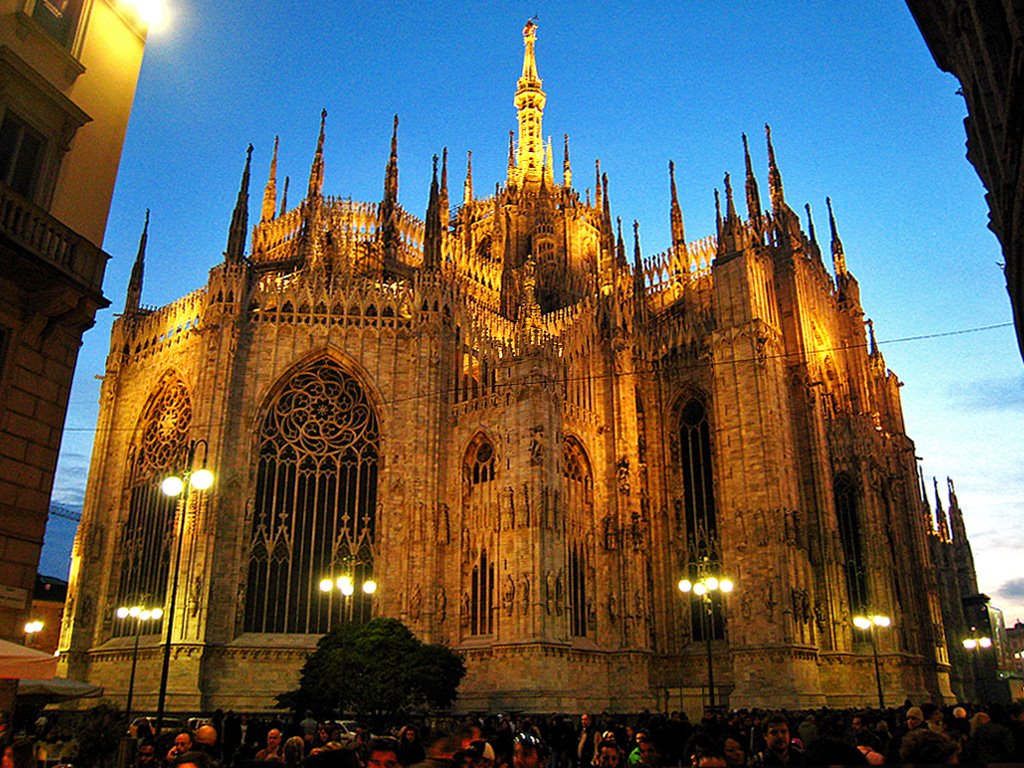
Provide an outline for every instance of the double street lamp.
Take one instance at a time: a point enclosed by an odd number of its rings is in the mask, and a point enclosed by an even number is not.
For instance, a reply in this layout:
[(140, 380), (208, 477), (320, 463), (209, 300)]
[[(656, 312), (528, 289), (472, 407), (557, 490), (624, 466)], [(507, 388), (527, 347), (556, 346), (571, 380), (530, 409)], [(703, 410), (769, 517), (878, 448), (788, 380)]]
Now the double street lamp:
[(864, 615), (855, 616), (853, 620), (854, 626), (863, 631), (868, 631), (870, 639), (873, 657), (878, 699), (879, 710), (885, 710), (884, 698), (877, 644), (876, 632), (878, 628), (886, 628), (892, 625), (891, 618), (885, 615), (874, 614), (870, 616)]
[(678, 589), (684, 594), (690, 594), (701, 600), (701, 623), (706, 646), (709, 699), (710, 708), (716, 706), (714, 680), (712, 639), (714, 624), (714, 593), (728, 594), (733, 591), (735, 585), (731, 579), (714, 574), (710, 560), (706, 558), (692, 564), (696, 571), (696, 582), (684, 577), (678, 583)]
[(972, 662), (972, 669), (974, 676), (975, 697), (982, 702), (986, 697), (982, 695), (981, 689), (984, 688), (978, 654), (983, 650), (986, 650), (992, 647), (993, 642), (990, 637), (978, 634), (976, 627), (971, 626), (972, 635), (962, 640), (962, 644), (964, 648), (970, 655)]
[(126, 721), (131, 724), (132, 707), (139, 647), (139, 641), (143, 626), (148, 621), (159, 621), (163, 616), (163, 609), (159, 607), (151, 607), (137, 604), (130, 606), (121, 606), (116, 611), (117, 618), (122, 620), (135, 619), (133, 652), (126, 706)]
[[(173, 626), (175, 616), (186, 521), (191, 490), (205, 491), (212, 487), (215, 478), (213, 472), (206, 468), (208, 442), (204, 439), (189, 442), (184, 474), (167, 476), (161, 483), (161, 490), (167, 496), (178, 499), (178, 527), (176, 553), (173, 572), (172, 584), (167, 614), (166, 633), (157, 706), (156, 727), (157, 736), (161, 732), (166, 699), (169, 671)], [(202, 460), (200, 469), (194, 469), (197, 451), (202, 446)]]
[(25, 641), (25, 646), (32, 646), (34, 643), (34, 638), (44, 629), (44, 623), (40, 620), (31, 620), (24, 625)]

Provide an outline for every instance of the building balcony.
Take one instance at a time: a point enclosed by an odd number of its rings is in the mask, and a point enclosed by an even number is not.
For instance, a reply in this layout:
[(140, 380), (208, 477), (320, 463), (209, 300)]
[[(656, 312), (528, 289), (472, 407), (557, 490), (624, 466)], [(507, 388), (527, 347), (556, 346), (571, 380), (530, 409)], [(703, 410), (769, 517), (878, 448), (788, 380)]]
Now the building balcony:
[(62, 277), (84, 292), (100, 299), (102, 306), (106, 305), (101, 290), (108, 255), (103, 250), (63, 224), (43, 209), (0, 182), (0, 249), (8, 253), (0, 272), (9, 274), (16, 269), (24, 278), (31, 274), (42, 278), (45, 286)]

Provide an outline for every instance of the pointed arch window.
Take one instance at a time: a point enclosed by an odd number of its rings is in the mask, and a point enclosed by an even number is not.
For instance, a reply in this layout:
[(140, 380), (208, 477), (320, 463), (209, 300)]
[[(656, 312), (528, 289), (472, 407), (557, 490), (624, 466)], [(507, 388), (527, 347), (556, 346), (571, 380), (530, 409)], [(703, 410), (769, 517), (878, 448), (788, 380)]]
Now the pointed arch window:
[(563, 469), (567, 510), (567, 547), (569, 615), (571, 636), (586, 637), (588, 628), (588, 579), (589, 561), (586, 545), (586, 533), (593, 518), (593, 494), (594, 482), (590, 463), (579, 440), (568, 436), (563, 442)]
[[(695, 562), (700, 558), (717, 556), (717, 518), (713, 471), (711, 433), (706, 403), (699, 398), (689, 398), (679, 412), (678, 431), (679, 457), (682, 482), (683, 505), (685, 514), (687, 549), (692, 567), (687, 576), (695, 581), (698, 577)], [(709, 631), (714, 639), (724, 638), (724, 619), (720, 594), (715, 592), (712, 596), (712, 612), (709, 622), (700, 600), (690, 600), (691, 631), (694, 640), (705, 640)]]
[(475, 541), (485, 540), (483, 544), (476, 544), (464, 552), (463, 568), (468, 569), (469, 581), (463, 600), (466, 613), (464, 620), (468, 621), (468, 634), (475, 636), (492, 634), (494, 630), (494, 602), (495, 568), (488, 552), (486, 541), (487, 533), (492, 527), (491, 515), (494, 507), (495, 482), (497, 469), (497, 457), (493, 443), (485, 434), (479, 433), (470, 442), (463, 459), (463, 486), (464, 524), (467, 528), (467, 534)]
[[(177, 500), (162, 493), (159, 488), (162, 478), (181, 470), (187, 450), (188, 437), (192, 422), (192, 406), (187, 388), (179, 378), (169, 378), (150, 400), (140, 420), (137, 441), (130, 451), (128, 463), (128, 517), (124, 526), (120, 549), (121, 563), (115, 599), (118, 605), (128, 605), (140, 602), (161, 605), (165, 602), (175, 529), (174, 524)], [(162, 620), (140, 622), (139, 628), (132, 622), (115, 622), (114, 635), (134, 634), (136, 629), (149, 635), (162, 631)]]
[[(315, 362), (291, 376), (268, 404), (257, 435), (257, 466), (244, 625), (246, 632), (323, 634), (343, 618), (359, 623), (370, 620), (370, 598), (357, 587), (372, 576), (379, 462), (379, 433), (377, 413), (357, 380), (327, 359)], [(318, 585), (323, 578), (336, 579), (346, 574), (356, 582), (355, 594), (343, 597), (338, 591), (321, 592)]]
[(470, 635), (491, 635), (494, 629), (493, 599), (495, 575), (493, 563), (489, 561), (487, 551), (483, 550), (472, 570), (470, 590)]
[(850, 607), (853, 613), (864, 613), (868, 608), (867, 574), (863, 548), (859, 511), (857, 504), (857, 490), (853, 478), (845, 472), (836, 476), (833, 486), (838, 528), (843, 555), (843, 568)]

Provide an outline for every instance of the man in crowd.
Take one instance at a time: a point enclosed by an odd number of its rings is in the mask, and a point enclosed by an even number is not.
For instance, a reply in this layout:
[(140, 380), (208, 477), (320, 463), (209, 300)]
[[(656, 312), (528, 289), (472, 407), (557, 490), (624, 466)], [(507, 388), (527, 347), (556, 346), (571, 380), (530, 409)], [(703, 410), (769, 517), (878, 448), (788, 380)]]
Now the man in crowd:
[(805, 765), (802, 752), (792, 745), (788, 721), (782, 714), (776, 714), (768, 717), (764, 720), (762, 726), (765, 742), (765, 749), (753, 755), (750, 761), (751, 768), (761, 768), (769, 766), (788, 766), (792, 768), (801, 768)]
[(282, 734), (280, 730), (276, 728), (272, 728), (267, 732), (266, 743), (266, 747), (258, 752), (254, 758), (258, 761), (269, 761), (284, 762), (282, 742)]
[(617, 742), (613, 740), (602, 740), (598, 746), (598, 764), (599, 768), (622, 768), (623, 762), (623, 753)]
[(398, 756), (398, 742), (394, 739), (387, 737), (379, 737), (370, 740), (367, 748), (368, 754), (365, 768), (401, 768), (401, 763)]
[(580, 768), (587, 768), (592, 765), (595, 753), (595, 736), (596, 726), (588, 713), (581, 716), (581, 728), (577, 744), (577, 750), (578, 764)]
[(193, 743), (191, 736), (188, 732), (180, 732), (175, 737), (174, 744), (167, 754), (166, 758), (166, 762), (171, 763), (179, 757), (192, 750)]

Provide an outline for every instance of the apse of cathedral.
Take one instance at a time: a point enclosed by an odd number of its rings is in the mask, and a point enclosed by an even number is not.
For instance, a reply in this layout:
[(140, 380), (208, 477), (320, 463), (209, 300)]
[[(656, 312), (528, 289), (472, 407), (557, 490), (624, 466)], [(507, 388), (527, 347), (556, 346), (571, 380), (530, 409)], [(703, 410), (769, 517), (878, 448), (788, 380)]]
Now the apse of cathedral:
[[(556, 149), (543, 132), (544, 92), (535, 57), (537, 26), (523, 29), (524, 58), (514, 97), (519, 129), (509, 134), (507, 177), (480, 197), (468, 156), (460, 200), (450, 199), (448, 153), (435, 162), (425, 219), (398, 204), (398, 117), (379, 203), (324, 195), (324, 112), (305, 195), (291, 207), (277, 176), (277, 145), (247, 252), (250, 148), (224, 255), (204, 287), (162, 308), (142, 305), (145, 230), (122, 314), (113, 326), (84, 513), (74, 552), (60, 651), (66, 673), (123, 693), (135, 632), (140, 632), (136, 707), (154, 710), (166, 635), (171, 634), (168, 711), (267, 710), (277, 694), (295, 687), (304, 658), (330, 628), (376, 616), (398, 617), (422, 639), (460, 651), (468, 666), (457, 710), (583, 711), (697, 708), (708, 699), (711, 663), (716, 701), (734, 706), (860, 705), (872, 701), (875, 683), (871, 639), (852, 624), (857, 614), (890, 616), (892, 626), (877, 633), (878, 658), (889, 701), (952, 698), (940, 590), (935, 560), (937, 535), (902, 418), (898, 380), (882, 359), (829, 204), (828, 244), (791, 209), (766, 127), (768, 206), (764, 206), (745, 135), (745, 178), (737, 193), (726, 175), (714, 234), (688, 241), (671, 163), (665, 190), (672, 244), (660, 255), (643, 255), (637, 228), (614, 218), (608, 178), (597, 169), (584, 196), (575, 187), (567, 136)], [(202, 464), (215, 471), (214, 487), (173, 498), (159, 492), (162, 478)], [(170, 616), (138, 627), (116, 619), (118, 605), (148, 603), (170, 607)], [(736, 586), (698, 599), (676, 584), (711, 574)], [(967, 547), (951, 484), (950, 516), (942, 543)]]

